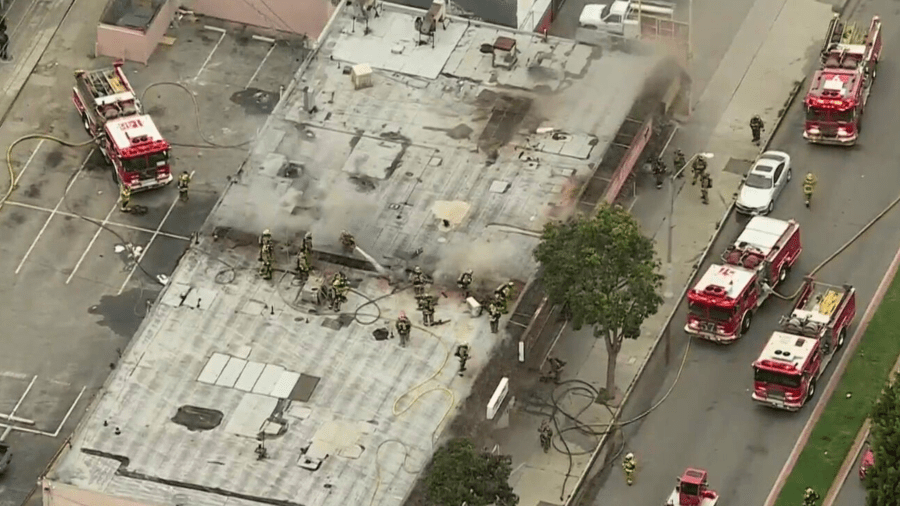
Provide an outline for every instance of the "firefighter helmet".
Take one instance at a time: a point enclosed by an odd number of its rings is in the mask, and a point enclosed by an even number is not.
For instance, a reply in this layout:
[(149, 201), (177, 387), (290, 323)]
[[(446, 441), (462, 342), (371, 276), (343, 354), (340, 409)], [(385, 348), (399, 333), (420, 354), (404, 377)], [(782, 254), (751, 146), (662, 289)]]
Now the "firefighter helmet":
[(422, 272), (421, 268), (418, 266), (417, 265), (414, 269), (414, 272), (417, 274), (421, 274)]
[(625, 460), (634, 460), (634, 456), (633, 453), (629, 452), (625, 457)]
[(807, 174), (804, 182), (807, 184), (811, 184), (815, 182), (815, 177), (811, 172)]
[(269, 229), (265, 229), (263, 232), (264, 237), (265, 236), (267, 236), (271, 235), (271, 233)]

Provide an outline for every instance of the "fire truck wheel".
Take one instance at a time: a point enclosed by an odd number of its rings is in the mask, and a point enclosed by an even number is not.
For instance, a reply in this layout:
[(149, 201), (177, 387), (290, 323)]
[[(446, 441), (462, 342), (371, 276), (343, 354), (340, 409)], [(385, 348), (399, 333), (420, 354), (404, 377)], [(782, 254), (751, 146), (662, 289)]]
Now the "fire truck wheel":
[(789, 266), (783, 264), (779, 272), (778, 279), (779, 284), (784, 282), (788, 276)]
[(742, 336), (748, 332), (750, 328), (752, 321), (752, 315), (751, 311), (747, 311), (744, 315), (741, 322), (741, 334)]
[(809, 401), (814, 397), (816, 389), (816, 381), (812, 380), (809, 385), (808, 391), (807, 392), (807, 396), (806, 400)]
[(86, 131), (89, 135), (92, 135), (89, 122), (86, 114), (82, 114), (82, 117), (83, 125)]
[(844, 344), (846, 336), (846, 328), (845, 328), (840, 331), (836, 347), (838, 350), (841, 349)]

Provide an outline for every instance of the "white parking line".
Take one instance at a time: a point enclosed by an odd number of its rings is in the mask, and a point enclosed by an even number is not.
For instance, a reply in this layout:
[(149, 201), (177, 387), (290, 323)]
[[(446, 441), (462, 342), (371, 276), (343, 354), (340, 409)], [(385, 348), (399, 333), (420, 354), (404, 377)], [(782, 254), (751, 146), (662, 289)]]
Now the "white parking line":
[(76, 406), (82, 397), (87, 387), (83, 387), (73, 403), (70, 407), (57, 429), (52, 435), (54, 438), (58, 436)]
[(119, 207), (119, 203), (115, 202), (100, 227), (99, 225), (91, 240), (73, 269), (66, 281), (65, 284), (69, 284), (91, 248), (102, 231), (104, 226), (108, 223), (109, 219), (113, 212)]
[[(160, 222), (150, 239), (136, 259), (134, 265), (116, 295), (121, 295), (124, 291), (143, 258), (159, 234), (161, 229), (174, 209), (176, 205), (180, 200), (180, 194), (173, 201), (163, 218)], [(193, 178), (195, 171), (190, 172), (190, 178)]]
[(196, 75), (193, 80), (195, 81), (199, 78), (206, 66), (209, 62), (213, 56), (215, 52), (223, 40), (227, 33), (224, 29), (207, 25), (203, 27), (205, 29), (222, 33), (221, 35), (204, 62)]
[(25, 172), (28, 168), (45, 141), (44, 139), (41, 139), (37, 145), (32, 153), (27, 160), (22, 169), (16, 177), (14, 185), (18, 183)]
[[(34, 384), (37, 378), (36, 374), (32, 379), (25, 391), (20, 398), (11, 411), (8, 415), (9, 419), (13, 419), (16, 412), (19, 408), (24, 400), (27, 396)], [(11, 431), (12, 427), (8, 425), (2, 435), (0, 435), (0, 442), (4, 441)]]
[[(117, 227), (135, 231), (153, 234), (155, 230), (112, 221), (110, 221), (105, 224), (110, 227)], [(12, 206), (25, 208), (48, 213), (54, 212), (51, 209), (24, 203), (10, 201), (6, 203)], [(158, 235), (174, 239), (186, 241), (190, 241), (190, 237), (178, 235), (160, 231)], [(56, 214), (65, 217), (82, 219), (81, 217), (75, 214), (57, 210)], [(100, 220), (92, 218), (93, 223)]]
[[(12, 186), (14, 189), (30, 165), (37, 153), (40, 149), (44, 142), (42, 138), (37, 145), (34, 150), (25, 163), (21, 171), (17, 174), (12, 182)], [(4, 205), (11, 202), (2, 200), (0, 197), (0, 209)]]
[(265, 63), (276, 47), (273, 42), (269, 50), (265, 56), (256, 69), (256, 70), (250, 79), (245, 87), (245, 89), (249, 88), (258, 75)]
[(92, 149), (84, 160), (66, 188), (63, 195), (50, 213), (42, 227), (26, 252), (20, 263), (15, 271), (15, 275), (19, 273), (36, 245), (46, 230), (50, 222), (63, 203), (66, 195), (71, 188), (86, 165), (94, 150)]

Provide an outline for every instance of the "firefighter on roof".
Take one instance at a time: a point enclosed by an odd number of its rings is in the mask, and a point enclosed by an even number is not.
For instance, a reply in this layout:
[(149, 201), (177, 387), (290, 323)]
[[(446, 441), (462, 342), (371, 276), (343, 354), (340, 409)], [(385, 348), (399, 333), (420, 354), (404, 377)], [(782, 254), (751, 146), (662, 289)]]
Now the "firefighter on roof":
[(803, 187), (803, 191), (805, 198), (805, 203), (806, 207), (810, 208), (810, 201), (816, 186), (817, 180), (816, 176), (810, 172), (806, 176), (804, 180)]
[[(686, 165), (686, 161), (684, 153), (680, 149), (676, 149), (674, 153), (673, 160), (673, 171), (677, 172), (681, 170)], [(683, 172), (679, 172), (678, 178), (683, 177)]]
[(356, 248), (356, 244), (354, 236), (345, 230), (341, 232), (340, 237), (340, 242), (342, 246), (346, 252), (350, 253), (354, 252)]
[(405, 348), (409, 342), (409, 338), (411, 330), (411, 323), (407, 316), (406, 316), (405, 312), (401, 311), (397, 320), (396, 325), (397, 332), (400, 337), (400, 345)]
[(465, 292), (465, 298), (468, 298), (470, 294), (469, 288), (473, 280), (473, 270), (469, 269), (460, 275), (457, 280), (457, 284), (460, 289)]
[(312, 256), (313, 245), (312, 240), (312, 236), (311, 232), (307, 232), (304, 236), (301, 248), (302, 253), (303, 252), (307, 254), (305, 255)]
[(419, 300), (419, 307), (423, 315), (423, 323), (426, 327), (434, 324), (434, 316), (435, 312), (436, 298), (428, 295), (423, 295)]
[(188, 201), (188, 193), (189, 185), (191, 181), (191, 177), (188, 172), (184, 171), (179, 177), (177, 182), (180, 200)]
[(263, 261), (267, 257), (272, 257), (272, 237), (269, 229), (265, 229), (259, 239), (259, 243), (260, 251), (258, 260)]
[(539, 429), (539, 434), (541, 446), (544, 452), (547, 453), (550, 449), (552, 440), (553, 432), (548, 420), (543, 420)]
[(625, 457), (622, 464), (623, 469), (625, 473), (627, 485), (631, 486), (634, 481), (634, 473), (636, 469), (636, 462), (635, 458), (633, 454), (629, 452)]
[(469, 347), (467, 343), (463, 343), (458, 346), (456, 350), (455, 355), (459, 361), (459, 369), (458, 373), (461, 378), (466, 370), (466, 364), (469, 358)]
[(333, 296), (331, 309), (335, 312), (340, 312), (341, 306), (347, 300), (346, 295), (350, 289), (347, 278), (342, 272), (339, 272), (334, 275), (332, 282)]
[(752, 134), (752, 140), (754, 144), (759, 145), (761, 138), (761, 134), (765, 127), (763, 122), (759, 115), (754, 115), (750, 121), (750, 126)]
[(426, 277), (422, 270), (419, 266), (416, 266), (413, 271), (411, 275), (415, 296), (421, 296), (425, 293)]
[(308, 253), (302, 249), (298, 254), (297, 259), (297, 269), (298, 275), (304, 278), (308, 276), (311, 270), (311, 264)]
[(705, 157), (698, 155), (694, 160), (692, 166), (692, 170), (693, 176), (692, 185), (696, 185), (697, 181), (702, 178), (703, 174), (705, 174), (707, 169), (707, 163)]

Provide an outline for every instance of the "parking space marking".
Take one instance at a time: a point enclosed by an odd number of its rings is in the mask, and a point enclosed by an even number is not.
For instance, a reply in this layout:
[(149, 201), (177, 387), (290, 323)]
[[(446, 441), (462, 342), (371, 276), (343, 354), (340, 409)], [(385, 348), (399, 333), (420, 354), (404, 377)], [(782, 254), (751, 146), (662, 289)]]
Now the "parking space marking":
[[(19, 399), (8, 416), (11, 419), (13, 419), (16, 412), (19, 408), (24, 400), (27, 396), (37, 379), (37, 374), (32, 379), (25, 391)], [(13, 426), (6, 426), (5, 430), (0, 437), (0, 442), (5, 441), (9, 434), (13, 430)]]
[[(22, 177), (30, 165), (39, 150), (45, 141), (44, 139), (41, 139), (37, 145), (34, 150), (26, 161), (21, 171), (16, 175), (11, 183), (13, 189), (17, 186)], [(0, 208), (10, 202), (0, 199)]]
[(66, 188), (63, 195), (50, 213), (42, 227), (26, 252), (20, 263), (15, 271), (16, 276), (19, 273), (38, 242), (47, 228), (55, 214), (58, 212), (65, 199), (66, 195), (74, 184), (78, 177), (85, 167), (87, 162), (95, 151), (92, 149), (84, 160)]
[[(4, 441), (11, 431), (17, 431), (54, 438), (58, 437), (75, 408), (78, 404), (86, 391), (86, 387), (83, 386), (76, 398), (71, 405), (66, 414), (54, 432), (42, 431), (8, 424), (0, 423), (0, 427), (5, 429), (2, 435), (0, 435), (0, 441)], [(0, 418), (4, 418), (9, 420), (13, 423), (22, 423), (30, 425), (35, 425), (33, 421), (15, 417), (11, 415), (0, 415)], [(38, 376), (34, 376), (29, 386), (14, 409), (13, 412), (17, 409), (28, 393)]]
[[(150, 239), (136, 259), (134, 265), (116, 295), (121, 295), (124, 291), (143, 258), (155, 240), (160, 234), (160, 231), (177, 204), (181, 199), (180, 195), (175, 198), (154, 232)], [(195, 171), (192, 171), (189, 176), (190, 178), (194, 178)]]
[(204, 62), (196, 75), (193, 80), (195, 81), (199, 78), (206, 66), (209, 62), (227, 34), (226, 30), (221, 28), (205, 25), (203, 29), (219, 32), (221, 33), (219, 39), (214, 46)]
[(245, 89), (249, 88), (258, 75), (265, 63), (272, 53), (276, 47), (274, 39), (271, 39), (254, 35), (252, 39), (270, 43), (270, 48), (258, 66), (245, 87)]
[(56, 430), (52, 435), (54, 438), (58, 436), (76, 406), (82, 397), (86, 390), (86, 387), (82, 387), (78, 395), (62, 420)]
[[(153, 234), (155, 230), (112, 221), (110, 221), (105, 224), (110, 227), (116, 227), (146, 233)], [(53, 211), (51, 209), (24, 203), (10, 201), (6, 203), (15, 207), (19, 207), (49, 213)], [(160, 231), (158, 235), (174, 239), (185, 241), (191, 241), (190, 237)], [(79, 215), (63, 211), (57, 211), (56, 214), (60, 216), (82, 219)], [(89, 218), (95, 224), (99, 219)]]
[(110, 210), (102, 222), (97, 228), (94, 235), (70, 274), (65, 283), (65, 284), (69, 284), (88, 253), (96, 241), (98, 237), (103, 230), (103, 228), (108, 223), (109, 219), (119, 206), (117, 201)]

